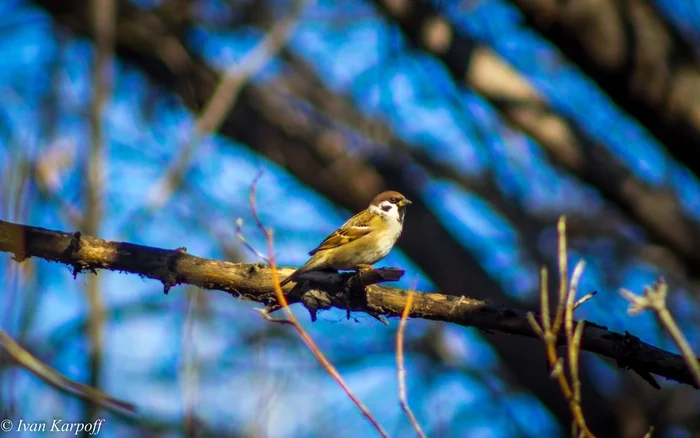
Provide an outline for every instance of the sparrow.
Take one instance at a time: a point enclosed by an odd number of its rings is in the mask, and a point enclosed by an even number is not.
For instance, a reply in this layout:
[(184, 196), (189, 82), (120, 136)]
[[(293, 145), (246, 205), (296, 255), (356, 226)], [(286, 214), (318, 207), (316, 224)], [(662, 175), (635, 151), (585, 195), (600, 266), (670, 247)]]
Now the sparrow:
[(367, 269), (387, 255), (395, 244), (402, 231), (406, 205), (413, 203), (403, 195), (395, 191), (386, 191), (377, 195), (366, 209), (354, 215), (329, 236), (317, 247), (308, 253), (312, 257), (301, 267), (280, 283), (281, 287), (291, 281), (296, 281), (298, 276), (309, 271), (322, 270), (350, 270)]

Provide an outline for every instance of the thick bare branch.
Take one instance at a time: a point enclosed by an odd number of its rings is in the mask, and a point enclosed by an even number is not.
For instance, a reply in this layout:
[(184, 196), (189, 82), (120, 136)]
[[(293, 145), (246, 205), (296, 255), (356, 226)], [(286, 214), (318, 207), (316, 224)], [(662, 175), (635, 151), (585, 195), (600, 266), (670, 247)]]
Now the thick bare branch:
[[(223, 262), (189, 255), (184, 248), (169, 250), (121, 242), (114, 242), (75, 233), (66, 233), (0, 221), (0, 251), (13, 253), (16, 260), (21, 261), (29, 257), (36, 257), (65, 264), (72, 267), (75, 273), (103, 269), (131, 273), (163, 282), (165, 292), (177, 284), (189, 284), (208, 289), (225, 291), (237, 297), (267, 304), (276, 301), (271, 270), (264, 265)], [(406, 305), (408, 294), (405, 290), (371, 284), (363, 290), (346, 291), (344, 274), (319, 273), (295, 288), (288, 285), (283, 289), (290, 304), (300, 302), (313, 314), (320, 309), (336, 308), (399, 318)], [(649, 373), (694, 386), (693, 379), (681, 356), (657, 348), (628, 333), (620, 334), (590, 322), (586, 322), (581, 341), (581, 349), (615, 360), (619, 367), (633, 370), (643, 376)], [(454, 323), (463, 326), (534, 338), (538, 337), (528, 322), (526, 311), (491, 305), (484, 301), (435, 293), (416, 293), (410, 317)], [(290, 275), (293, 269), (280, 269), (280, 275)], [(564, 345), (567, 339), (562, 335), (557, 343)]]
[[(669, 248), (685, 265), (687, 274), (691, 276), (700, 269), (700, 254), (695, 250), (700, 244), (700, 226), (685, 213), (676, 194), (666, 189), (656, 188), (637, 178), (599, 142), (585, 133), (583, 127), (572, 120), (556, 112), (532, 83), (492, 50), (474, 41), (453, 26), (438, 8), (426, 1), (420, 2), (376, 0), (377, 5), (399, 24), (406, 35), (424, 49), (443, 61), (457, 82), (463, 83), (492, 102), (512, 124), (536, 140), (553, 162), (597, 189), (609, 200), (620, 208), (632, 220), (643, 226), (655, 241)], [(448, 35), (443, 43), (437, 44), (435, 35)], [(574, 7), (587, 2), (573, 2)], [(533, 3), (525, 0), (516, 3)]]
[(691, 47), (683, 41), (654, 8), (654, 2), (635, 0), (613, 2), (603, 1), (561, 2), (553, 0), (512, 0), (524, 13), (529, 23), (538, 29), (574, 61), (610, 95), (626, 111), (636, 118), (667, 147), (668, 151), (692, 170), (696, 175), (700, 175), (697, 144), (700, 139), (700, 68)]

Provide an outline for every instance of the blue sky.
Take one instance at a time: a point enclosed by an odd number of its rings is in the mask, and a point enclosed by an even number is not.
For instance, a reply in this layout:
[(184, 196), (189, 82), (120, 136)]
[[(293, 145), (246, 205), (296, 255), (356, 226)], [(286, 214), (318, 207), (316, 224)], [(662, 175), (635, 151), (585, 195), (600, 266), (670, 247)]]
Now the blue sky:
[[(183, 421), (183, 370), (194, 363), (199, 371), (198, 414), (213, 426), (237, 428), (254, 427), (274, 437), (302, 436), (315, 421), (348, 436), (370, 433), (370, 427), (291, 332), (261, 344), (242, 340), (268, 329), (252, 306), (218, 292), (207, 292), (209, 315), (195, 319), (192, 342), (185, 342), (187, 313), (186, 287), (179, 287), (164, 297), (160, 283), (104, 271), (100, 276), (105, 304), (115, 311), (108, 324), (104, 375), (106, 391), (135, 403), (142, 415), (172, 422)], [(203, 138), (187, 173), (184, 188), (155, 211), (148, 210), (154, 187), (191, 138), (195, 117), (175, 97), (158, 94), (140, 71), (116, 61), (113, 94), (105, 114), (105, 217), (99, 237), (168, 248), (184, 247), (197, 256), (223, 258), (222, 240), (236, 246), (235, 219), (244, 219), (243, 233), (254, 246), (264, 251), (264, 241), (252, 222), (247, 199), (251, 181), (262, 170), (257, 200), (264, 222), (275, 229), (278, 263), (291, 266), (303, 264), (307, 252), (354, 213), (338, 207), (248, 147), (215, 135)], [(471, 179), (492, 175), (503, 197), (536, 216), (550, 218), (565, 212), (593, 220), (609, 208), (598, 193), (551, 164), (535, 141), (508, 126), (497, 110), (479, 95), (455, 83), (443, 64), (409, 46), (402, 35), (366, 2), (350, 0), (341, 5), (323, 0), (306, 9), (288, 47), (310, 63), (328, 88), (347, 96), (364, 113), (383, 119), (397, 136)], [(53, 152), (69, 163), (57, 173), (56, 196), (80, 206), (80, 166), (87, 157), (93, 48), (87, 40), (56, 32), (49, 16), (26, 1), (0, 2), (0, 51), (0, 173), (11, 174), (19, 156), (40, 161)], [(524, 25), (519, 12), (506, 1), (445, 2), (444, 10), (458, 29), (491, 48), (531, 82), (548, 102), (607, 148), (638, 179), (676, 192), (690, 218), (700, 218), (699, 180), (671, 158), (646, 130), (627, 115), (546, 40)], [(508, 386), (494, 352), (478, 331), (448, 326), (441, 328), (443, 346), (455, 365), (438, 368), (419, 354), (408, 353), (409, 392), (415, 412), (427, 431), (444, 431), (443, 436), (537, 436), (561, 434), (551, 416), (531, 394)], [(31, 304), (28, 290), (36, 294), (35, 315), (23, 339), (42, 358), (73, 379), (86, 380), (87, 341), (74, 321), (86, 318), (85, 275), (74, 280), (68, 267), (37, 261), (38, 280), (26, 283), (6, 254), (0, 276), (6, 286), (2, 305), (6, 315)], [(522, 249), (522, 240), (513, 224), (482, 197), (451, 181), (430, 178), (420, 195), (458, 240), (511, 297), (527, 302), (536, 293), (538, 266)], [(396, 321), (385, 327), (364, 314), (347, 321), (341, 311), (324, 312), (313, 325), (302, 308), (296, 314), (339, 368), (349, 383), (392, 435), (406, 435), (411, 430), (398, 405), (393, 344)], [(581, 308), (580, 316), (620, 331), (629, 330), (646, 341), (673, 350), (649, 314), (628, 319), (618, 287), (639, 291), (659, 274), (657, 268), (633, 256), (611, 276), (608, 260), (616, 244), (602, 237), (571, 257), (588, 261), (581, 290), (598, 290), (600, 295)], [(81, 403), (49, 388), (24, 372), (3, 370), (0, 381), (13, 383), (12, 393), (23, 417), (78, 417)], [(189, 37), (193, 48), (222, 70), (239, 61), (264, 36), (259, 29), (218, 30), (200, 25)], [(57, 205), (26, 191), (26, 210), (19, 216), (3, 200), (0, 218), (69, 231), (71, 225)], [(397, 248), (380, 264), (408, 270), (400, 285), (407, 288), (416, 277), (420, 290), (435, 290), (434, 284)], [(698, 35), (700, 19), (687, 21), (683, 12), (693, 3), (658, 1), (663, 12), (688, 35)], [(423, 321), (410, 321), (408, 337), (416, 342), (435, 325)], [(274, 80), (284, 63), (277, 59), (253, 80), (261, 83)], [(202, 14), (226, 14), (225, 1), (202, 2)], [(597, 363), (604, 386), (613, 387), (622, 371), (605, 372), (605, 364)], [(6, 317), (1, 326), (14, 335), (19, 335), (19, 317)], [(679, 310), (688, 307), (687, 291), (677, 290), (673, 301)], [(698, 318), (697, 310), (679, 314), (686, 328)], [(106, 436), (119, 436), (125, 425), (103, 428)], [(551, 244), (554, 222), (547, 235), (539, 236), (544, 246)], [(258, 261), (254, 255), (239, 247), (246, 261)], [(638, 230), (623, 223), (623, 232), (638, 236)], [(698, 346), (697, 331), (685, 330)]]

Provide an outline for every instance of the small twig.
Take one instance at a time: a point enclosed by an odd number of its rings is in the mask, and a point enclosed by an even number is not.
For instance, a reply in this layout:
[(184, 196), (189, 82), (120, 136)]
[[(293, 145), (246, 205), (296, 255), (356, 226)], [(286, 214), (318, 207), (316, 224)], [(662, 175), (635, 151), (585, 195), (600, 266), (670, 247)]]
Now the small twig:
[(245, 84), (265, 67), (277, 54), (287, 42), (293, 33), (305, 7), (315, 0), (293, 0), (292, 9), (288, 15), (275, 23), (262, 40), (255, 47), (245, 54), (241, 61), (230, 67), (222, 74), (216, 88), (208, 99), (196, 121), (193, 133), (180, 150), (176, 158), (171, 164), (163, 177), (149, 196), (149, 210), (153, 211), (164, 205), (168, 198), (180, 188), (193, 159), (201, 146), (201, 139), (206, 133), (216, 132), (227, 115), (235, 105), (239, 95)]
[(198, 371), (197, 354), (195, 338), (195, 308), (198, 304), (197, 297), (199, 289), (190, 287), (185, 300), (186, 312), (186, 316), (182, 336), (182, 361), (181, 365), (182, 375), (182, 384), (185, 424), (185, 435), (189, 437), (196, 437), (197, 423), (196, 411), (198, 403)]
[(579, 283), (585, 267), (585, 261), (581, 260), (577, 264), (573, 272), (570, 285), (568, 289), (567, 297), (565, 307), (565, 314), (564, 318), (565, 322), (565, 332), (568, 346), (571, 347), (573, 340), (573, 318), (574, 302)]
[(413, 298), (415, 286), (415, 283), (408, 292), (405, 306), (400, 319), (397, 334), (396, 346), (397, 352), (397, 372), (399, 392), (399, 398), (400, 406), (407, 416), (412, 426), (420, 438), (425, 438), (426, 436), (411, 409), (408, 403), (405, 379), (406, 373), (404, 363), (404, 335), (407, 322), (413, 302)]
[(235, 231), (236, 235), (246, 248), (253, 253), (259, 258), (269, 265), (269, 258), (254, 248), (247, 240), (242, 232), (243, 219), (239, 217), (236, 221), (236, 227)]
[(582, 321), (578, 321), (573, 335), (572, 342), (568, 349), (569, 353), (569, 362), (573, 391), (573, 397), (576, 403), (580, 406), (581, 400), (581, 384), (579, 374), (579, 361), (581, 340), (585, 323)]
[(256, 185), (262, 175), (261, 171), (254, 179), (251, 186), (249, 199), (252, 213), (259, 228), (266, 238), (268, 249), (268, 262), (271, 269), (272, 282), (277, 300), (287, 319), (273, 318), (264, 309), (259, 310), (262, 316), (268, 321), (292, 326), (297, 332), (324, 369), (338, 384), (366, 418), (382, 437), (389, 437), (386, 432), (373, 416), (361, 400), (354, 394), (336, 369), (297, 320), (290, 308), (281, 287), (274, 254), (273, 230), (265, 228), (259, 216), (255, 199)]
[[(116, 21), (116, 2), (112, 0), (93, 0), (91, 4), (96, 48), (93, 79), (94, 96), (91, 104), (90, 115), (91, 139), (87, 162), (85, 163), (84, 182), (85, 195), (84, 214), (81, 230), (88, 234), (98, 235), (104, 212), (105, 153), (104, 148), (105, 139), (103, 121), (105, 109), (109, 101), (112, 85), (112, 71), (111, 71)], [(106, 312), (101, 290), (101, 277), (89, 275), (86, 286), (86, 294), (89, 312), (88, 336), (90, 345), (89, 353), (88, 378), (90, 386), (97, 388), (101, 386), (101, 377), (104, 364), (104, 336)], [(97, 418), (98, 412), (96, 404), (86, 406), (86, 418), (89, 422)]]
[[(256, 197), (256, 193), (257, 185), (263, 174), (263, 170), (260, 170), (256, 175), (252, 181), (250, 190), (249, 195), (249, 203), (253, 217), (258, 227), (263, 233), (268, 241), (268, 248), (269, 246), (269, 240), (271, 237), (271, 230), (266, 229), (261, 221), (257, 207)], [(274, 257), (274, 253), (270, 253), (270, 257)], [(270, 263), (273, 261), (271, 259)]]
[[(551, 333), (551, 320), (549, 310), (549, 296), (547, 287), (548, 283), (548, 271), (545, 265), (540, 269), (540, 293), (541, 313), (542, 327), (540, 331), (544, 334)], [(543, 336), (543, 341), (548, 342), (545, 340)]]
[(576, 310), (580, 306), (592, 298), (596, 295), (597, 295), (597, 291), (593, 291), (585, 295), (581, 298), (573, 305), (573, 309)]
[[(552, 370), (551, 376), (556, 379), (565, 398), (568, 402), (574, 421), (571, 428), (580, 431), (579, 435), (588, 438), (595, 437), (586, 425), (581, 406), (580, 385), (578, 362), (584, 322), (579, 320), (574, 331), (573, 324), (573, 311), (576, 305), (575, 300), (576, 293), (585, 264), (582, 260), (576, 265), (569, 285), (568, 278), (568, 263), (565, 219), (562, 215), (557, 226), (559, 236), (558, 255), (558, 263), (560, 279), (559, 286), (559, 300), (553, 322), (550, 318), (548, 296), (548, 277), (546, 267), (542, 267), (540, 277), (541, 325), (539, 325), (532, 313), (527, 313), (527, 319), (533, 330), (545, 343), (547, 359)], [(556, 350), (558, 338), (562, 323), (564, 323), (564, 333), (567, 345), (571, 383), (567, 380), (563, 359), (559, 357)]]
[(667, 307), (666, 303), (666, 299), (668, 292), (668, 286), (663, 277), (660, 277), (652, 287), (648, 286), (644, 288), (644, 295), (637, 295), (631, 291), (626, 289), (620, 289), (621, 295), (631, 303), (627, 313), (632, 316), (636, 315), (648, 309), (653, 310), (661, 323), (669, 333), (674, 342), (678, 347), (689, 369), (695, 380), (697, 387), (700, 387), (700, 363), (694, 353), (687, 340), (679, 328)]
[(558, 252), (559, 282), (559, 299), (552, 329), (553, 333), (558, 333), (565, 313), (565, 307), (567, 300), (567, 293), (569, 289), (568, 278), (568, 259), (566, 233), (566, 221), (564, 216), (561, 216), (557, 222), (558, 242)]

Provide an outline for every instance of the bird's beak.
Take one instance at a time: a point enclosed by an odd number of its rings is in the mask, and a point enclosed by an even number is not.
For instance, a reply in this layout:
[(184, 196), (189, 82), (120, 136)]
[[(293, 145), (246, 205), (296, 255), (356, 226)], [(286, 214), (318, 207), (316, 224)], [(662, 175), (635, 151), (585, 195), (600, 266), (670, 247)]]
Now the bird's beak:
[(412, 202), (411, 201), (407, 199), (404, 199), (400, 201), (400, 206), (403, 207), (412, 204)]

